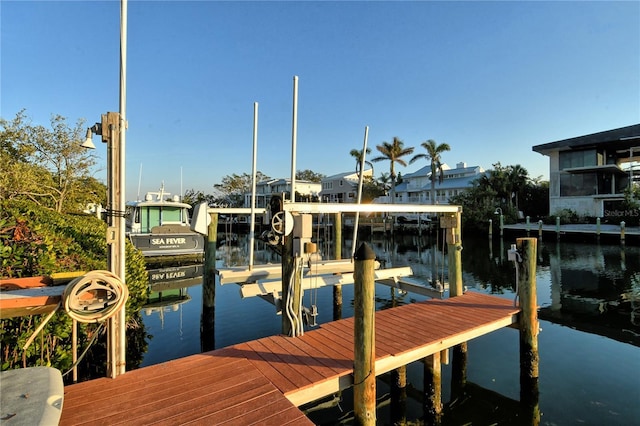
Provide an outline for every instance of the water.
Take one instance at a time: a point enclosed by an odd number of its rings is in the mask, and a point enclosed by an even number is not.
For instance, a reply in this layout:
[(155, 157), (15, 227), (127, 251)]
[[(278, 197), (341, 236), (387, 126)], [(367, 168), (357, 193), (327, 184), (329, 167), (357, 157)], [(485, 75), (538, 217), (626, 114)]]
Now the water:
[[(537, 293), (542, 330), (539, 336), (541, 425), (594, 424), (621, 425), (640, 424), (640, 248), (614, 245), (558, 243), (554, 240), (538, 244)], [(469, 342), (467, 379), (482, 389), (475, 409), (453, 408), (462, 416), (467, 409), (483, 416), (472, 424), (513, 424), (513, 418), (504, 412), (520, 398), (518, 332), (511, 329), (503, 329)], [(150, 365), (201, 352), (202, 345), (200, 327), (202, 308), (202, 290), (199, 284), (183, 290), (184, 303), (160, 309), (142, 311), (149, 344), (142, 366)], [(218, 286), (216, 292), (214, 341), (216, 348), (279, 333), (281, 329), (281, 317), (276, 315), (275, 308), (260, 298), (241, 299), (237, 285)], [(513, 264), (507, 260), (506, 250), (513, 241), (506, 241), (465, 238), (462, 256), (464, 285), (471, 291), (481, 291), (510, 299), (514, 298), (515, 272)], [(417, 275), (428, 279), (433, 274), (446, 280), (446, 257), (441, 254), (442, 243), (425, 237), (405, 236), (392, 241), (374, 238), (369, 241), (379, 257), (388, 267), (411, 265)], [(345, 390), (339, 400), (317, 407), (304, 407), (312, 421), (325, 424), (350, 423), (351, 393)], [(423, 413), (420, 399), (423, 365), (414, 362), (407, 367), (408, 395), (405, 417), (408, 421), (420, 424)], [(376, 290), (377, 309), (426, 298), (411, 293), (402, 294), (378, 283)], [(388, 375), (378, 379), (378, 424), (391, 424), (399, 413), (392, 412), (388, 396)], [(319, 324), (332, 320), (332, 288), (326, 287), (305, 295), (305, 302), (312, 297), (317, 298)], [(219, 249), (220, 264), (243, 264), (248, 251), (241, 241), (241, 246), (224, 246)], [(343, 286), (343, 317), (353, 316), (353, 286)], [(450, 366), (443, 365), (443, 402), (450, 400)], [(277, 257), (259, 247), (256, 253), (256, 263), (277, 262)]]

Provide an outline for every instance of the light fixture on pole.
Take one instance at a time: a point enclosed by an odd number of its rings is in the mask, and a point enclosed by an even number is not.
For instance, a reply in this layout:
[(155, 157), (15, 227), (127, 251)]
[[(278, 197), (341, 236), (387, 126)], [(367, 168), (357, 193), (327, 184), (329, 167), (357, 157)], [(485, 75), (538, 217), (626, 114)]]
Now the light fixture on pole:
[[(87, 149), (94, 149), (96, 148), (92, 140), (92, 134), (102, 135), (102, 123), (96, 123), (87, 129), (85, 140), (80, 146)], [(105, 141), (103, 137), (103, 142)]]
[(500, 225), (500, 237), (503, 237), (504, 222), (504, 218), (502, 210), (500, 207), (497, 207), (494, 213), (494, 214), (499, 215)]

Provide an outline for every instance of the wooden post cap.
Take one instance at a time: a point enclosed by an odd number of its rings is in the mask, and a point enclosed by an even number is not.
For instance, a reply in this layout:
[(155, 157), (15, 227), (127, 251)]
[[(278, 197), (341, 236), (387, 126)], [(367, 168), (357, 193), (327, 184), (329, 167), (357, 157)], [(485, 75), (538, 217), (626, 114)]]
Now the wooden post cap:
[(363, 241), (354, 254), (354, 259), (357, 260), (374, 260), (376, 257), (375, 253), (369, 244)]

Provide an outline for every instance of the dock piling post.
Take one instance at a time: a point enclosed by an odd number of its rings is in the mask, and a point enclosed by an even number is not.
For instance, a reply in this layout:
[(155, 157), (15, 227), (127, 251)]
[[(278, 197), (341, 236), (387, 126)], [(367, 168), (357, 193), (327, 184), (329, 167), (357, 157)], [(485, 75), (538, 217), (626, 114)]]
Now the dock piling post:
[(489, 219), (489, 226), (488, 231), (489, 237), (491, 240), (492, 236), (492, 219)]
[[(342, 214), (338, 212), (335, 214), (334, 221), (333, 234), (335, 259), (338, 260), (342, 259)], [(342, 288), (341, 284), (333, 285), (333, 321), (338, 320), (342, 318)]]
[(406, 366), (402, 366), (391, 371), (390, 374), (391, 416), (391, 424), (396, 425), (404, 425), (406, 422), (407, 394), (406, 383)]
[(626, 225), (625, 221), (621, 221), (620, 224), (620, 238), (621, 244), (624, 244), (625, 242), (625, 225)]
[(558, 216), (556, 216), (556, 235), (559, 240), (560, 237), (560, 217)]
[(424, 394), (423, 407), (425, 420), (425, 424), (438, 425), (441, 423), (442, 412), (441, 387), (442, 384), (440, 351), (424, 358)]
[(515, 243), (521, 255), (522, 261), (519, 271), (519, 282), (518, 295), (521, 309), (520, 318), (520, 393), (521, 403), (526, 410), (528, 424), (537, 425), (540, 421), (538, 379), (539, 381), (539, 364), (538, 341), (539, 325), (537, 311), (536, 280), (537, 242), (532, 238), (518, 238)]
[(201, 350), (204, 352), (215, 349), (214, 323), (215, 317), (215, 284), (217, 233), (218, 225), (218, 213), (210, 213), (211, 221), (208, 227), (207, 238), (207, 242), (205, 248), (205, 260), (202, 290), (201, 340)]
[(530, 231), (530, 216), (526, 216), (526, 228), (527, 236), (529, 235)]
[(596, 219), (596, 236), (598, 240), (600, 238), (601, 228), (601, 219), (602, 218), (598, 217)]
[(356, 252), (354, 258), (355, 262), (354, 267), (354, 411), (355, 423), (361, 425), (376, 425), (376, 385), (375, 362), (375, 288), (374, 273), (375, 253), (367, 243), (362, 243)]
[(538, 237), (541, 241), (542, 240), (542, 236), (543, 230), (542, 232), (543, 226), (543, 222), (544, 221), (540, 220), (538, 222)]

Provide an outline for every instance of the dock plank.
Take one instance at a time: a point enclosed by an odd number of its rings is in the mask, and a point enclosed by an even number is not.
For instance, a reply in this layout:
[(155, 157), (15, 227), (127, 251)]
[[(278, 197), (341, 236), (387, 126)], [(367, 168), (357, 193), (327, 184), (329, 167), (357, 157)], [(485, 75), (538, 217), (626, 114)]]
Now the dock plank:
[[(175, 424), (209, 425), (213, 424), (240, 425), (259, 424), (263, 425), (312, 424), (297, 407), (352, 385), (353, 361), (353, 317), (321, 325), (298, 338), (272, 336), (128, 372), (114, 379), (103, 378), (66, 387), (60, 425)], [(519, 308), (513, 306), (513, 301), (479, 293), (469, 292), (462, 296), (447, 299), (418, 302), (376, 312), (376, 374), (380, 374), (516, 322)]]

